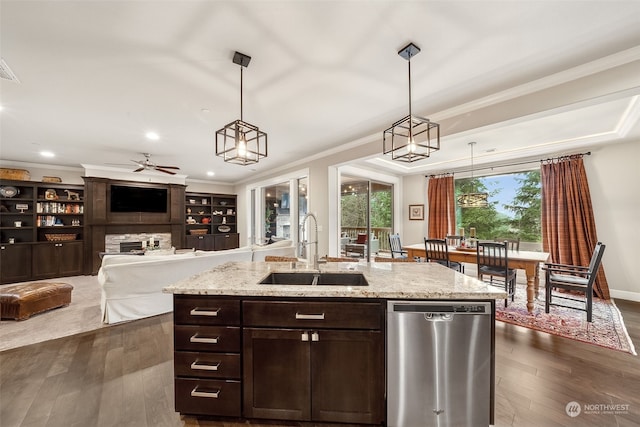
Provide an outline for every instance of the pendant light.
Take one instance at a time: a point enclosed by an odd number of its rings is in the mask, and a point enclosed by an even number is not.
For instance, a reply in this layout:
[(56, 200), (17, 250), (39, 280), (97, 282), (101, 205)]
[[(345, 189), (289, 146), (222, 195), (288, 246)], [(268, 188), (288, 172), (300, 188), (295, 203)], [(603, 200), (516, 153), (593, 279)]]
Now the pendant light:
[(432, 152), (440, 149), (440, 125), (425, 118), (412, 115), (411, 96), (411, 58), (420, 52), (420, 48), (411, 42), (398, 52), (400, 56), (408, 61), (409, 99), (409, 115), (396, 122), (390, 127), (383, 132), (383, 154), (390, 154), (393, 160), (409, 163), (421, 160), (429, 157)]
[(240, 119), (232, 122), (228, 124), (216, 132), (216, 155), (222, 157), (225, 162), (243, 165), (247, 165), (256, 163), (262, 158), (267, 157), (267, 134), (259, 129), (258, 127), (243, 120), (243, 69), (249, 65), (251, 57), (236, 51), (233, 58), (233, 63), (240, 65)]
[[(460, 195), (457, 199), (458, 206), (462, 208), (481, 207), (488, 207), (488, 193), (480, 192), (473, 192)], [(473, 179), (474, 179), (474, 171), (473, 152), (473, 148), (476, 142), (468, 142), (471, 149), (471, 183), (475, 186)]]

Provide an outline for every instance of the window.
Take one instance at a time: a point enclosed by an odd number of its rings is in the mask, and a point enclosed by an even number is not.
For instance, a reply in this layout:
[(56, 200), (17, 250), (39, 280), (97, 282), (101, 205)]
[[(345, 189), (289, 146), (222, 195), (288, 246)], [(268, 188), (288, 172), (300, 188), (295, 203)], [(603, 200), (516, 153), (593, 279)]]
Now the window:
[(457, 228), (464, 228), (468, 233), (469, 227), (475, 227), (478, 239), (491, 240), (497, 238), (520, 238), (521, 242), (541, 242), (541, 199), (540, 170), (532, 170), (523, 172), (483, 177), (455, 179), (455, 190), (456, 196), (469, 192), (487, 192), (489, 196), (489, 206), (485, 208), (457, 208), (456, 213)]

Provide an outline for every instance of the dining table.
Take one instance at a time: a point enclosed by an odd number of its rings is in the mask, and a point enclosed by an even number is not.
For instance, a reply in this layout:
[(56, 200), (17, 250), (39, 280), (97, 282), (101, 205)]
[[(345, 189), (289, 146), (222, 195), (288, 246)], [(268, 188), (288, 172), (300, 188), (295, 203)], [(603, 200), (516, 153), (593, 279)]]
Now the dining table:
[[(534, 302), (537, 297), (539, 289), (539, 269), (540, 263), (544, 263), (548, 261), (550, 253), (534, 251), (509, 250), (507, 253), (508, 264), (509, 268), (524, 270), (526, 274), (527, 284), (526, 288), (527, 302), (526, 306), (529, 313), (532, 313), (534, 308)], [(449, 246), (448, 251), (450, 261), (477, 264), (477, 252), (476, 248), (460, 248)], [(426, 252), (424, 243), (409, 244), (401, 248), (406, 251), (409, 258), (417, 257), (426, 258)]]

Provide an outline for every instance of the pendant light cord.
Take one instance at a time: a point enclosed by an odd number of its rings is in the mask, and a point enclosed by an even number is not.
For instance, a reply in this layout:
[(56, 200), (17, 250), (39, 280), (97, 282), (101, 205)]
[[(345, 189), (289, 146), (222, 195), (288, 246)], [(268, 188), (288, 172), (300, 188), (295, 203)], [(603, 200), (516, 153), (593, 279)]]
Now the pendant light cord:
[(241, 82), (240, 95), (240, 105), (241, 109), (240, 114), (240, 120), (243, 121), (243, 67), (241, 64), (240, 68), (241, 74), (240, 78)]
[(475, 144), (475, 142), (470, 142), (471, 150), (471, 177), (472, 181), (474, 177), (474, 160), (473, 147)]
[(408, 61), (408, 79), (409, 101), (409, 142), (411, 143), (413, 140), (413, 129), (412, 106), (412, 98), (411, 75), (411, 54), (409, 54)]

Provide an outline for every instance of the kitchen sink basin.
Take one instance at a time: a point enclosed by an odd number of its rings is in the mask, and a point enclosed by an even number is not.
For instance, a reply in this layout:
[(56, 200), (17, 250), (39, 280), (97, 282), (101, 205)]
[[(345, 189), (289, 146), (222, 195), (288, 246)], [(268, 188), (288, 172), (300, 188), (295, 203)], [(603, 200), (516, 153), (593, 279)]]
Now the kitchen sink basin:
[(279, 285), (325, 285), (348, 286), (368, 286), (368, 282), (362, 273), (332, 273), (294, 272), (290, 273), (282, 272), (275, 272), (268, 275), (259, 282), (260, 284)]

